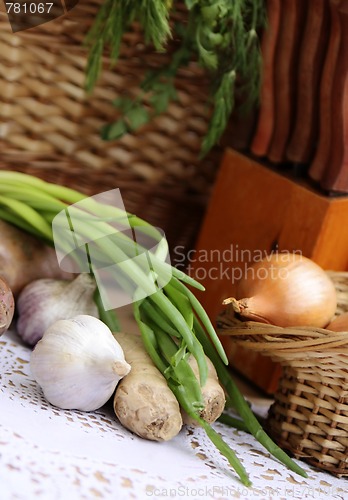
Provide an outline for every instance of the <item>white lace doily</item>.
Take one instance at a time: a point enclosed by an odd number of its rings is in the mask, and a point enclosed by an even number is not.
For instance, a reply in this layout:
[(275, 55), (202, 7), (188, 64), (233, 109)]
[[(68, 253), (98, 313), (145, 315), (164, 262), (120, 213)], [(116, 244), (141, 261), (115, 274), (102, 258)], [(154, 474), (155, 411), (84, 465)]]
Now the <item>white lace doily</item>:
[[(248, 499), (287, 499), (320, 498), (343, 499), (348, 497), (348, 484), (346, 479), (339, 479), (300, 463), (310, 476), (306, 480), (289, 471), (270, 456), (250, 435), (217, 423), (215, 428), (235, 451), (245, 466), (253, 483), (252, 487), (247, 488), (242, 485), (223, 457), (217, 452), (200, 428), (184, 427), (179, 436), (166, 443), (157, 443), (146, 441), (133, 435), (121, 426), (113, 413), (111, 405), (107, 405), (98, 411), (89, 413), (60, 410), (52, 406), (45, 401), (39, 388), (31, 377), (29, 367), (30, 349), (22, 345), (15, 333), (7, 332), (0, 339), (0, 500), (6, 500), (111, 499), (116, 500), (177, 498), (226, 500), (231, 498)], [(256, 408), (264, 413), (267, 408)]]

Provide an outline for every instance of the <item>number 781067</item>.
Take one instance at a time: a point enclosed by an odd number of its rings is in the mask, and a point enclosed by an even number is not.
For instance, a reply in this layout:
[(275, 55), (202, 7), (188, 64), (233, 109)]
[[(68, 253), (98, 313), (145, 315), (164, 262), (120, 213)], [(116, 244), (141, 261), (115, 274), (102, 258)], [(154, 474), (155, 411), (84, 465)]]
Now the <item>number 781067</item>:
[(43, 13), (47, 14), (49, 13), (54, 3), (41, 3), (27, 2), (21, 3), (17, 2), (13, 3), (5, 2), (7, 13), (16, 14), (36, 14), (34, 13), (43, 14)]

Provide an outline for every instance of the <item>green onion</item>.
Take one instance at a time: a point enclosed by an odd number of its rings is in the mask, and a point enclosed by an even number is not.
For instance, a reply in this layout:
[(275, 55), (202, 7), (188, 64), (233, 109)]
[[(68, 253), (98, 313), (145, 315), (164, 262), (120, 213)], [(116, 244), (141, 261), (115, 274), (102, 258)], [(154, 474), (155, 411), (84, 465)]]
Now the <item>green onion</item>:
[(8, 208), (10, 212), (21, 217), (24, 221), (30, 224), (40, 232), (42, 233), (45, 238), (52, 239), (52, 231), (51, 227), (42, 216), (28, 205), (14, 198), (9, 198), (0, 194), (0, 204)]
[(251, 409), (235, 383), (228, 369), (224, 366), (203, 329), (197, 320), (195, 323), (195, 331), (204, 348), (206, 353), (212, 361), (216, 369), (220, 381), (225, 388), (234, 407), (241, 417), (249, 432), (276, 458), (290, 469), (303, 477), (307, 477), (306, 472), (300, 467), (280, 448), (272, 440), (266, 433), (253, 413)]
[(237, 418), (233, 417), (226, 413), (224, 413), (218, 418), (218, 422), (220, 422), (224, 424), (239, 430), (249, 433), (249, 429), (245, 422), (239, 418)]

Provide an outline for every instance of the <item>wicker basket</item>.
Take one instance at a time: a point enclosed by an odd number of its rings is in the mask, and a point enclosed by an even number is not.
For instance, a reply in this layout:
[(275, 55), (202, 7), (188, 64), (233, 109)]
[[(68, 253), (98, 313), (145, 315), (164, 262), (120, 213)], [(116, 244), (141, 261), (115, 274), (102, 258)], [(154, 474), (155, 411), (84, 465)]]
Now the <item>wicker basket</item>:
[[(35, 28), (13, 34), (6, 14), (0, 11), (0, 168), (27, 172), (48, 180), (68, 185), (90, 194), (117, 187), (121, 189), (126, 208), (165, 230), (170, 245), (192, 246), (201, 220), (220, 159), (220, 151), (217, 147), (206, 159), (199, 161), (199, 150), (208, 125), (210, 110), (206, 103), (208, 88), (201, 70), (193, 63), (181, 71), (177, 81), (179, 100), (170, 105), (168, 112), (158, 117), (140, 131), (128, 134), (116, 141), (106, 142), (100, 138), (100, 127), (117, 119), (117, 112), (111, 102), (126, 92), (136, 95), (139, 83), (147, 70), (165, 63), (171, 49), (167, 53), (159, 54), (144, 46), (142, 33), (136, 26), (124, 37), (122, 53), (118, 64), (111, 70), (108, 58), (104, 57), (104, 71), (92, 95), (88, 96), (84, 91), (85, 71), (88, 51), (83, 43), (86, 34), (92, 24), (102, 0), (85, 0), (68, 14)], [(183, 7), (175, 16), (183, 19), (186, 11)]]
[[(282, 365), (282, 372), (279, 382), (279, 387), (274, 396), (274, 402), (271, 406), (266, 422), (267, 431), (281, 447), (288, 450), (297, 458), (303, 459), (315, 466), (328, 471), (338, 476), (348, 475), (348, 332), (333, 333), (323, 329), (308, 329), (308, 327), (284, 328), (250, 321), (242, 322), (235, 317), (232, 308), (228, 307), (218, 318), (218, 331), (220, 335), (231, 335), (235, 342), (247, 349), (259, 352), (270, 357)], [(348, 311), (348, 273), (329, 272), (337, 290), (338, 298), (337, 315)]]

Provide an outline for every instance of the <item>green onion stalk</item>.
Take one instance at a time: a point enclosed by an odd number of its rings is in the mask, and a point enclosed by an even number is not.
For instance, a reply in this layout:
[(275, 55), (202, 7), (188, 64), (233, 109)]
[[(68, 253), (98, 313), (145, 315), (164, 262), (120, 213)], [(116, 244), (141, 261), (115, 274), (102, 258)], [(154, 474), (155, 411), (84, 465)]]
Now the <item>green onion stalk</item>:
[[(99, 269), (108, 265), (117, 270), (113, 277), (124, 292), (132, 293), (134, 317), (138, 325), (146, 349), (154, 363), (164, 376), (182, 408), (203, 428), (212, 442), (227, 460), (245, 486), (251, 484), (248, 474), (234, 452), (223, 440), (218, 432), (199, 416), (203, 406), (201, 387), (206, 383), (208, 369), (205, 355), (211, 359), (217, 371), (221, 383), (226, 391), (228, 404), (232, 405), (241, 419), (223, 419), (224, 421), (249, 432), (277, 459), (297, 474), (306, 477), (306, 473), (282, 450), (277, 446), (265, 432), (237, 387), (227, 367), (228, 361), (220, 340), (205, 310), (189, 287), (203, 290), (202, 285), (164, 260), (168, 249), (161, 233), (147, 222), (119, 208), (107, 204), (67, 187), (47, 182), (28, 174), (2, 170), (0, 174), (0, 218), (24, 230), (52, 246), (57, 243), (52, 226), (59, 229), (59, 247), (68, 254), (71, 249), (67, 243), (71, 237), (71, 227), (66, 228), (57, 214), (68, 214), (78, 224), (80, 251), (74, 257), (79, 267), (83, 250), (88, 258), (88, 272), (95, 276)], [(106, 308), (98, 286), (95, 297), (101, 319), (115, 332), (120, 329), (115, 309)], [(135, 233), (150, 237), (157, 242), (151, 251), (133, 239)], [(195, 356), (199, 369), (199, 381), (195, 376), (188, 362), (189, 355)], [(91, 240), (89, 235), (93, 235), (93, 257), (89, 254), (88, 246), (80, 242)], [(118, 230), (113, 229), (116, 221)], [(129, 235), (129, 227), (134, 234)]]

